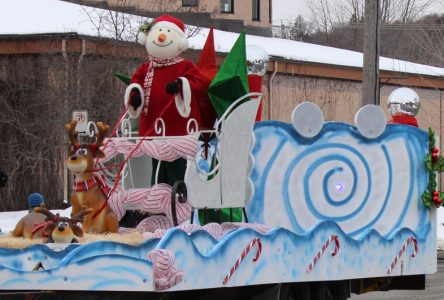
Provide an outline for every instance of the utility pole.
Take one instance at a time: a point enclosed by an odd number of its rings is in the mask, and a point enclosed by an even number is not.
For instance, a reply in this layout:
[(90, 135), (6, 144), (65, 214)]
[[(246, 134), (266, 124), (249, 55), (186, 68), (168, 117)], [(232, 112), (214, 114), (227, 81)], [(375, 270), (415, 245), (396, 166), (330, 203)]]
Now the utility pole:
[(370, 104), (374, 104), (379, 105), (380, 101), (379, 96), (380, 96), (379, 89), (379, 50), (380, 32), (379, 28), (380, 10), (380, 0), (365, 0), (364, 34), (364, 40), (363, 71), (362, 94), (362, 101), (363, 105)]

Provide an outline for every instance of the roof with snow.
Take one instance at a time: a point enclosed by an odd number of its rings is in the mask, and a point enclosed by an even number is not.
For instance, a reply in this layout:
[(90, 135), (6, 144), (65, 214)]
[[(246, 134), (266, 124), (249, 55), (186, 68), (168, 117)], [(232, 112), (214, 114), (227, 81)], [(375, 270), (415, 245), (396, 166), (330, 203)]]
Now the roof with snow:
[[(87, 13), (91, 8), (56, 0), (16, 0), (3, 2), (0, 12), (0, 35), (56, 33), (75, 32), (83, 35), (98, 36), (97, 30), (93, 25)], [(259, 45), (273, 57), (309, 63), (314, 63), (359, 68), (363, 67), (363, 53), (318, 45), (283, 39), (246, 35), (247, 45)], [(429, 66), (380, 56), (380, 70), (393, 72), (406, 73), (438, 77), (444, 77), (444, 68)], [(214, 30), (216, 52), (228, 53), (238, 36), (236, 33)], [(198, 34), (189, 38), (190, 47), (197, 50), (202, 49), (209, 29), (201, 28)], [(138, 23), (133, 25), (138, 28)]]

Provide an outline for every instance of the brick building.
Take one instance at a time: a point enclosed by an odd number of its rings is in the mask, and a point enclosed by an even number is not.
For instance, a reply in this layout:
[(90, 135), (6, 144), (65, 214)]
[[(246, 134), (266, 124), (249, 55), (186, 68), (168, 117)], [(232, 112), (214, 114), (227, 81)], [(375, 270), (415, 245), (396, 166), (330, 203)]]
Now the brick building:
[(187, 24), (205, 27), (213, 26), (214, 28), (226, 31), (239, 32), (244, 29), (248, 34), (267, 36), (271, 36), (272, 20), (272, 0), (244, 0), (240, 1), (230, 0), (165, 0), (161, 1), (157, 0), (66, 0), (70, 2), (95, 7), (130, 13), (147, 17), (155, 17), (165, 13), (171, 14), (181, 19)]

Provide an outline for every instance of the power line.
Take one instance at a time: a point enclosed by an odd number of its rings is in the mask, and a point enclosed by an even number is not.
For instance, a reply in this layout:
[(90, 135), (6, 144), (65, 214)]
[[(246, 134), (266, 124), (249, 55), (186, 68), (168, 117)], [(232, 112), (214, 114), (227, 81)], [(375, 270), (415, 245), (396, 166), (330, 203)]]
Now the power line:
[[(408, 30), (414, 31), (418, 30), (429, 31), (444, 31), (444, 24), (431, 25), (423, 24), (381, 24), (380, 27), (381, 30), (403, 30), (407, 31)], [(355, 24), (337, 25), (332, 28), (351, 29), (363, 29), (363, 24), (357, 23)], [(290, 30), (294, 28), (294, 26), (286, 25), (272, 25), (273, 30)]]
[[(402, 23), (398, 24), (380, 24), (380, 28), (383, 29), (405, 29), (407, 30), (412, 29), (439, 30), (444, 30), (444, 24), (426, 24), (414, 23), (416, 24), (408, 23)], [(350, 24), (338, 25), (338, 27), (345, 28), (363, 28), (363, 24), (359, 23), (354, 23)]]

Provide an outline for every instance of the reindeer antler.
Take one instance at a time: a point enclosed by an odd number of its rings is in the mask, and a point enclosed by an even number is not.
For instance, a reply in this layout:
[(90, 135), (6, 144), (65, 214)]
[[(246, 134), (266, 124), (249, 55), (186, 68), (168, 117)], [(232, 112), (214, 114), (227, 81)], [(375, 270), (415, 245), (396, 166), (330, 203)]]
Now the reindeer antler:
[(84, 206), (82, 206), (81, 210), (71, 217), (71, 220), (75, 222), (82, 222), (84, 216), (93, 212), (93, 209), (91, 208), (88, 209)]
[(34, 211), (38, 213), (41, 213), (47, 216), (47, 221), (52, 221), (58, 218), (59, 216), (59, 214), (54, 214), (45, 207), (41, 206), (42, 207), (38, 207), (34, 208)]
[(77, 120), (71, 120), (73, 121), (69, 124), (65, 124), (65, 129), (69, 132), (69, 136), (71, 141), (71, 144), (75, 147), (80, 146), (80, 144), (78, 140), (78, 133), (75, 129), (77, 124)]
[(97, 147), (99, 147), (103, 146), (103, 143), (106, 135), (110, 128), (110, 126), (109, 125), (105, 125), (101, 122), (97, 122), (96, 124), (98, 131), (96, 134), (96, 139), (97, 137), (96, 143)]

